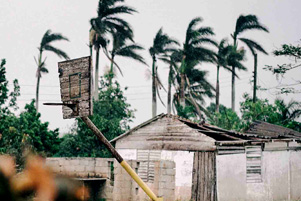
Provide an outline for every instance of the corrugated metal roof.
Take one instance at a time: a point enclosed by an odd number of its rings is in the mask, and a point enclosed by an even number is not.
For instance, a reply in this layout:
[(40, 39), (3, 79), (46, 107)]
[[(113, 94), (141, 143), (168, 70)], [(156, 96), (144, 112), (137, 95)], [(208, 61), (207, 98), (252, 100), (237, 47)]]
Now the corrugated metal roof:
[(248, 136), (256, 136), (260, 138), (280, 139), (283, 138), (299, 138), (301, 137), (301, 133), (288, 128), (283, 127), (278, 125), (276, 125), (262, 121), (254, 121), (250, 126), (248, 130), (244, 133)]

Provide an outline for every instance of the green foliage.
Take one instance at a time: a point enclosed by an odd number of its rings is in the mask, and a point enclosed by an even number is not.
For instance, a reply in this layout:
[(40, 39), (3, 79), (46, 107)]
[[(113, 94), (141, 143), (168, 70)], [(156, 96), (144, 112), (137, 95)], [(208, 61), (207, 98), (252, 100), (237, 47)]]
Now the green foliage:
[(17, 98), (20, 94), (20, 87), (17, 80), (14, 80), (14, 89), (9, 95), (8, 82), (6, 79), (5, 72), (5, 60), (2, 60), (0, 68), (0, 120), (0, 152), (1, 154), (5, 153), (10, 154), (15, 156), (19, 165), (22, 161), (22, 153), (24, 150), (24, 148), (30, 148), (33, 152), (37, 152), (43, 155), (48, 156), (52, 156), (56, 152), (57, 152), (60, 141), (58, 137), (59, 134), (58, 129), (52, 130), (54, 131), (48, 129), (48, 122), (42, 123), (40, 119), (40, 114), (36, 110), (34, 106), (34, 101), (33, 101), (25, 106), (25, 110), (18, 116), (17, 116), (9, 110), (11, 108), (15, 110), (18, 108), (16, 102)]
[(207, 107), (207, 111), (213, 115), (208, 116), (207, 119), (208, 120), (210, 124), (229, 130), (235, 130), (239, 131), (240, 129), (240, 123), (241, 121), (237, 114), (232, 109), (228, 108), (223, 105), (220, 105), (219, 113), (215, 112), (216, 106), (214, 103), (211, 103), (210, 106)]
[[(94, 101), (93, 110), (93, 116), (90, 117), (91, 120), (96, 126), (105, 136), (109, 141), (123, 133), (129, 129), (129, 122), (131, 122), (133, 117), (133, 110), (129, 109), (130, 105), (127, 103), (119, 84), (116, 81), (111, 87), (107, 80), (102, 79), (101, 84), (99, 96), (99, 101)], [(107, 150), (86, 125), (81, 119), (77, 119), (77, 125), (75, 129), (75, 133), (71, 134), (65, 135), (59, 149), (58, 156), (64, 156), (101, 157), (111, 157)]]
[(54, 131), (48, 129), (48, 122), (42, 123), (40, 119), (40, 113), (37, 113), (34, 105), (34, 101), (33, 101), (25, 106), (25, 111), (21, 113), (19, 117), (18, 117), (11, 113), (2, 116), (0, 123), (0, 153), (7, 153), (16, 156), (18, 164), (22, 161), (22, 153), (24, 150), (24, 148), (29, 149), (34, 152), (36, 152), (45, 156), (51, 156), (58, 151), (60, 140), (58, 137), (59, 133), (58, 129), (52, 130)]

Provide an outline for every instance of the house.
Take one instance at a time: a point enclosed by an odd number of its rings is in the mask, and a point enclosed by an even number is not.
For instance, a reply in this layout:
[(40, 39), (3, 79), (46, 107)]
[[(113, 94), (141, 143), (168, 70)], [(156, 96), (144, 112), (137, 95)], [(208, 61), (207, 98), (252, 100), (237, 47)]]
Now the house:
[(150, 185), (155, 182), (154, 173), (154, 161), (161, 160), (169, 160), (175, 162), (175, 182), (169, 184), (174, 187), (175, 200), (236, 200), (296, 200), (301, 199), (301, 192), (299, 188), (301, 184), (301, 154), (300, 133), (282, 128), (271, 124), (267, 126), (264, 122), (251, 126), (249, 131), (245, 133), (225, 130), (205, 123), (198, 124), (174, 115), (160, 114), (110, 141), (115, 143), (117, 151), (127, 160), (139, 161), (138, 173), (142, 179)]

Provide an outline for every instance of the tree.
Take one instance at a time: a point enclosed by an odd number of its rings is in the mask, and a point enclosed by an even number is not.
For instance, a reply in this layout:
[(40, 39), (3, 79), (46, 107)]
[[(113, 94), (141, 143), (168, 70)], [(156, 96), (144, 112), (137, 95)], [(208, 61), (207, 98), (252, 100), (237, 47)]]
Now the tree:
[(172, 45), (178, 44), (179, 43), (175, 40), (169, 37), (167, 34), (163, 33), (163, 31), (161, 27), (158, 32), (156, 34), (155, 38), (154, 38), (152, 47), (149, 48), (149, 52), (152, 58), (152, 117), (156, 116), (157, 110), (157, 93), (162, 103), (163, 103), (159, 95), (159, 88), (163, 86), (160, 80), (158, 75), (157, 68), (158, 68), (156, 64), (157, 58), (159, 56), (165, 55), (169, 52), (173, 51)]
[(219, 79), (219, 75), (220, 67), (222, 67), (231, 72), (232, 71), (228, 66), (228, 58), (231, 52), (232, 47), (228, 45), (226, 39), (222, 39), (219, 44), (218, 46), (218, 50), (216, 62), (217, 66), (217, 72), (216, 89), (216, 102), (215, 107), (216, 105), (215, 112), (219, 113), (219, 102), (220, 94)]
[(215, 54), (214, 52), (203, 45), (206, 44), (216, 46), (216, 42), (209, 38), (214, 35), (212, 28), (208, 27), (197, 27), (202, 20), (200, 17), (196, 17), (189, 24), (187, 29), (184, 44), (182, 50), (181, 49), (182, 55), (182, 59), (180, 69), (180, 105), (185, 108), (185, 89), (187, 85), (186, 81), (188, 76), (186, 75), (190, 74), (194, 67), (201, 62), (212, 62), (216, 59), (214, 58)]
[(112, 80), (114, 76), (114, 65), (117, 67), (121, 74), (122, 74), (122, 70), (121, 69), (115, 62), (115, 57), (118, 56), (129, 58), (140, 62), (141, 63), (147, 65), (143, 57), (136, 52), (138, 50), (143, 50), (145, 49), (141, 46), (132, 42), (131, 44), (127, 44), (128, 38), (129, 37), (116, 32), (113, 32), (112, 37), (113, 35), (113, 45), (110, 58), (109, 56), (110, 62), (111, 60), (111, 65), (109, 73), (109, 82), (110, 86), (112, 84)]
[(40, 81), (42, 73), (48, 73), (48, 69), (46, 67), (46, 57), (43, 61), (42, 55), (44, 51), (49, 51), (54, 53), (61, 58), (68, 59), (69, 59), (68, 55), (63, 51), (52, 46), (51, 43), (57, 41), (63, 40), (68, 41), (68, 39), (60, 34), (58, 33), (51, 33), (51, 30), (47, 30), (45, 34), (43, 36), (40, 44), (39, 51), (38, 59), (35, 58), (35, 60), (37, 65), (36, 78), (37, 76), (36, 95), (36, 108), (38, 113), (39, 99), (39, 93)]
[(119, 17), (120, 14), (132, 14), (137, 11), (133, 8), (123, 5), (116, 5), (116, 3), (121, 3), (125, 0), (105, 0), (107, 1), (100, 0), (98, 4), (97, 17), (90, 20), (91, 25), (90, 34), (90, 53), (92, 56), (92, 51), (91, 47), (94, 46), (96, 53), (95, 76), (95, 90), (94, 99), (97, 100), (98, 96), (99, 69), (99, 52), (100, 48), (106, 49), (109, 41), (108, 34), (113, 32), (117, 32), (122, 35), (126, 35), (131, 41), (133, 38), (133, 33), (132, 29), (128, 23), (124, 20)]
[(211, 85), (205, 78), (207, 72), (200, 70), (196, 68), (200, 63), (205, 62), (214, 62), (216, 58), (216, 55), (213, 50), (209, 49), (206, 45), (211, 46), (217, 46), (216, 42), (212, 39), (210, 37), (214, 35), (212, 28), (208, 27), (200, 27), (198, 26), (202, 19), (198, 17), (192, 20), (189, 24), (186, 33), (185, 40), (183, 46), (180, 51), (181, 57), (181, 64), (179, 70), (179, 79), (178, 81), (179, 85), (178, 94), (174, 100), (179, 103), (177, 107), (181, 106), (183, 110), (187, 101), (194, 106), (198, 115), (202, 120), (201, 110), (205, 111), (205, 109), (201, 107), (200, 103), (204, 100), (202, 96), (214, 97), (212, 92), (214, 89)]
[[(254, 68), (257, 68), (257, 57), (256, 50), (262, 52), (266, 54), (265, 50), (256, 42), (250, 39), (244, 38), (239, 38), (239, 34), (240, 35), (246, 31), (251, 30), (259, 30), (263, 31), (268, 32), (268, 29), (258, 21), (258, 18), (254, 15), (249, 15), (243, 16), (245, 15), (240, 15), (237, 20), (236, 23), (235, 29), (233, 35), (231, 35), (233, 39), (233, 45), (235, 49), (236, 50), (237, 50), (238, 44), (238, 40), (242, 41), (243, 42), (248, 46), (252, 53), (254, 57)], [(232, 65), (232, 80), (231, 107), (234, 112), (235, 109), (235, 70), (236, 66)]]
[[(134, 116), (133, 113), (134, 111), (130, 109), (130, 105), (126, 103), (126, 99), (123, 94), (123, 92), (120, 88), (119, 84), (116, 81), (111, 87), (107, 79), (103, 79), (100, 83), (101, 85), (99, 93), (99, 100), (97, 101), (94, 100), (93, 111), (93, 116), (90, 117), (91, 120), (105, 136), (109, 141), (123, 133), (129, 129), (129, 122), (131, 122)], [(81, 119), (76, 119), (77, 125), (74, 130), (74, 132), (68, 135), (65, 135), (59, 149), (58, 156), (64, 156), (69, 157), (73, 156), (92, 157), (109, 157), (111, 156), (109, 152), (86, 125)]]
[(235, 130), (239, 131), (240, 129), (240, 121), (241, 121), (239, 117), (232, 109), (228, 108), (223, 105), (220, 105), (220, 109), (219, 112), (215, 112), (216, 106), (214, 103), (211, 103), (210, 106), (207, 107), (207, 111), (212, 115), (208, 116), (207, 115), (207, 120), (208, 120), (210, 124), (217, 126), (224, 129), (231, 130)]
[(252, 122), (256, 120), (259, 120), (278, 125), (282, 126), (296, 130), (300, 132), (301, 130), (301, 123), (297, 121), (301, 114), (301, 103), (294, 101), (290, 101), (287, 105), (283, 100), (277, 99), (275, 100), (274, 104), (270, 104), (267, 99), (262, 100), (258, 99), (254, 104), (252, 98), (247, 94), (245, 94), (244, 97), (245, 100), (241, 103), (242, 122), (241, 129), (243, 130), (247, 129)]
[[(300, 45), (283, 44), (280, 49), (276, 50), (273, 52), (274, 56), (282, 56), (290, 58), (293, 62), (289, 63), (279, 64), (275, 67), (268, 65), (266, 65), (265, 69), (270, 71), (277, 76), (277, 78), (280, 76), (284, 77), (286, 73), (290, 71), (294, 71), (294, 69), (298, 68), (301, 66), (300, 62), (301, 56), (301, 49)], [(279, 94), (299, 93), (301, 92), (297, 90), (296, 91), (296, 87), (300, 86), (300, 81), (298, 80), (297, 82), (287, 85), (285, 85), (281, 83), (276, 88), (280, 90)]]

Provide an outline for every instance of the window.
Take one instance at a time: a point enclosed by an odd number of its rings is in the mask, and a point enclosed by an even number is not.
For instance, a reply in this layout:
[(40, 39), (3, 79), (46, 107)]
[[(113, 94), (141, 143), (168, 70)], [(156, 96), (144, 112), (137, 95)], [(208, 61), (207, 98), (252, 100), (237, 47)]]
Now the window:
[(258, 183), (262, 182), (262, 171), (261, 167), (262, 161), (262, 151), (261, 146), (247, 146), (246, 149), (246, 178), (247, 183)]
[(138, 174), (144, 182), (148, 182), (153, 183), (154, 179), (154, 161), (157, 161), (161, 159), (161, 151), (159, 150), (137, 150), (137, 159), (139, 163)]

